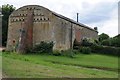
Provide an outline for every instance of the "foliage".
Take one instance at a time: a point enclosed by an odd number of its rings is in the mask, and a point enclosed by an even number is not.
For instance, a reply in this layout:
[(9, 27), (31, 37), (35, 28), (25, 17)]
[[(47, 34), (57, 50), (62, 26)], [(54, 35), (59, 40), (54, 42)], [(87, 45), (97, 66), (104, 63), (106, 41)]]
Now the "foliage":
[(57, 50), (53, 51), (53, 55), (58, 56), (64, 56), (73, 58), (74, 56), (77, 52), (77, 51), (69, 49), (68, 50), (64, 50), (60, 51)]
[(103, 33), (99, 35), (99, 40), (100, 42), (104, 40), (109, 39), (109, 35), (108, 35), (104, 33)]
[(16, 8), (12, 6), (14, 5), (10, 5), (9, 4), (5, 5), (2, 5), (2, 16), (3, 14), (2, 21), (2, 46), (6, 46), (7, 36), (8, 26), (8, 22), (9, 16), (15, 9)]
[(94, 43), (89, 40), (90, 39), (84, 38), (82, 41), (81, 46), (87, 46), (85, 47), (90, 46)]
[(101, 44), (99, 40), (95, 39), (94, 42), (94, 44), (99, 45)]
[(106, 39), (101, 41), (101, 45), (105, 46), (109, 46), (120, 47), (120, 34), (112, 38)]
[(36, 45), (35, 46), (32, 50), (32, 52), (41, 53), (52, 53), (53, 52), (53, 48), (54, 44), (52, 40), (52, 42), (48, 42), (40, 41), (42, 42)]
[(120, 34), (114, 37), (110, 40), (111, 42), (111, 46), (120, 47)]
[(62, 51), (61, 50), (61, 55), (64, 56), (70, 57), (73, 58), (75, 54), (73, 51), (74, 50), (69, 49), (68, 50)]
[(104, 40), (100, 43), (105, 46), (110, 46), (111, 44), (110, 39), (105, 39), (107, 40)]
[(90, 54), (91, 52), (91, 48), (87, 47), (80, 47), (79, 51), (83, 53), (84, 54)]
[(52, 54), (56, 56), (61, 56), (61, 52), (57, 50), (54, 50)]
[(93, 45), (89, 48), (91, 48), (92, 52), (97, 53), (110, 55), (114, 55), (119, 56), (120, 54), (119, 55), (120, 51), (120, 48), (119, 48), (108, 46), (104, 47), (106, 46), (95, 45)]

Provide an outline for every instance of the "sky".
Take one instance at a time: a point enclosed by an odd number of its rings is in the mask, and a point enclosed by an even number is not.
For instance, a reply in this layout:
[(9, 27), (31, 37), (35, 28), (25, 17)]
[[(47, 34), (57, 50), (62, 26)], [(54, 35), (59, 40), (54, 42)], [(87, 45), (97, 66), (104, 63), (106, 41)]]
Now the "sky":
[(1, 1), (0, 2), (0, 6), (4, 4), (8, 4), (13, 5), (17, 9), (23, 6), (28, 5), (38, 5), (48, 8), (50, 10), (60, 14), (76, 21), (77, 20), (76, 18), (78, 12), (79, 14), (79, 22), (84, 24), (92, 28), (97, 27), (98, 27), (98, 30), (99, 34), (104, 33), (108, 34), (111, 37), (113, 37), (117, 35), (118, 33), (118, 4), (119, 0), (3, 0)]

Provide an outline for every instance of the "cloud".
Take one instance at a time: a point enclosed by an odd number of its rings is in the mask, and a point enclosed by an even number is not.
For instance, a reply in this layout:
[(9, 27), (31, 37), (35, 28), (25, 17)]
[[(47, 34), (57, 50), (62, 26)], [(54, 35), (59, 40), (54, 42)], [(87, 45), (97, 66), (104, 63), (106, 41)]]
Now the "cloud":
[[(110, 19), (110, 14), (112, 10), (116, 8), (116, 4), (110, 2), (104, 3), (106, 2), (102, 3), (104, 2), (100, 3), (99, 4), (94, 6), (93, 8), (86, 11), (83, 10), (83, 13), (79, 15), (83, 17), (79, 20), (81, 21), (88, 24), (91, 23), (100, 22), (101, 21)], [(110, 5), (105, 5), (108, 4)], [(112, 6), (111, 7), (111, 5), (112, 5)], [(107, 15), (106, 16), (106, 14), (107, 14)], [(83, 18), (83, 19), (82, 20), (82, 18)], [(92, 20), (91, 21), (91, 19), (92, 19)]]
[(119, 10), (115, 9), (112, 11), (111, 12), (109, 16), (111, 17), (107, 20), (104, 20), (100, 22), (88, 24), (92, 26), (97, 26), (99, 31), (99, 34), (104, 33), (108, 34), (112, 37), (118, 34), (118, 13), (117, 15), (118, 11)]
[(99, 33), (104, 33), (102, 32), (109, 34), (110, 36), (114, 36), (118, 34), (118, 28), (117, 17), (116, 19), (117, 15), (117, 4), (119, 0), (91, 0), (93, 1), (89, 0), (23, 0), (25, 1), (17, 0), (2, 0), (1, 2), (0, 0), (0, 5), (5, 4), (11, 4), (18, 8), (23, 6), (26, 5), (40, 5), (45, 7), (51, 10), (67, 17), (72, 19), (76, 20), (76, 13), (79, 13), (79, 22), (80, 22), (89, 26), (93, 28), (93, 27), (97, 26), (99, 31)]

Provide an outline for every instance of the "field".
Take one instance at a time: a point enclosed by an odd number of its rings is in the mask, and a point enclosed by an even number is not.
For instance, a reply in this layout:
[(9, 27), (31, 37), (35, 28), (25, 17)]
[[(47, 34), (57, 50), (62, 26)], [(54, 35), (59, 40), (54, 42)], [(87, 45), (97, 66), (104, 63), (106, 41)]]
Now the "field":
[(117, 73), (118, 65), (118, 57), (113, 56), (109, 56), (96, 54), (91, 54), (87, 55), (78, 53), (80, 54), (78, 54), (73, 58), (62, 56), (45, 55), (39, 54), (40, 55), (34, 54), (23, 54), (25, 55), (13, 53), (8, 53), (4, 52), (3, 54), (2, 52), (3, 65), (2, 63), (3, 73), (3, 77), (20, 78), (55, 78), (117, 78), (118, 76), (118, 71)]

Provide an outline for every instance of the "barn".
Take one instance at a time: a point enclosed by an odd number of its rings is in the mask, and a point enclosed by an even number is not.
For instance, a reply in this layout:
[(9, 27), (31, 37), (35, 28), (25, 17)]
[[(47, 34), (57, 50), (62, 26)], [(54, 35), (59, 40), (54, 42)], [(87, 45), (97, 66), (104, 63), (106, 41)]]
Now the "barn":
[(7, 50), (13, 50), (15, 46), (22, 46), (23, 49), (30, 48), (31, 48), (38, 44), (42, 41), (49, 42), (53, 41), (54, 43), (53, 51), (54, 50), (66, 50), (72, 48), (73, 48), (74, 43), (75, 41), (79, 44), (83, 38), (96, 39), (98, 38), (98, 31), (95, 29), (93, 29), (85, 25), (68, 18), (54, 12), (44, 7), (37, 5), (26, 5), (28, 6), (24, 6), (14, 11), (9, 17), (8, 37), (7, 42)]

